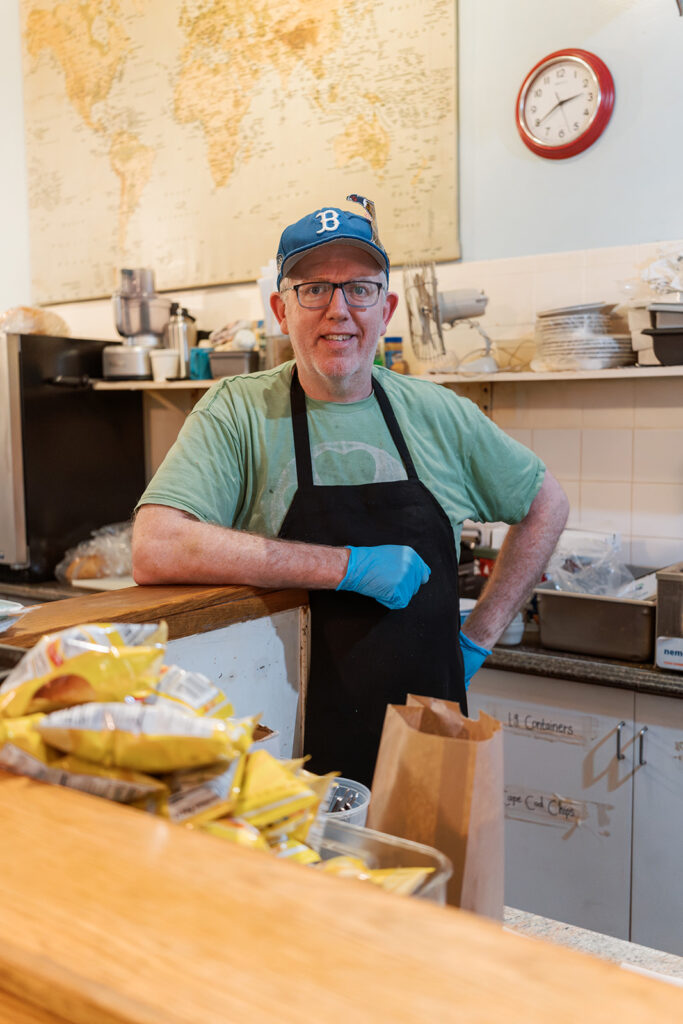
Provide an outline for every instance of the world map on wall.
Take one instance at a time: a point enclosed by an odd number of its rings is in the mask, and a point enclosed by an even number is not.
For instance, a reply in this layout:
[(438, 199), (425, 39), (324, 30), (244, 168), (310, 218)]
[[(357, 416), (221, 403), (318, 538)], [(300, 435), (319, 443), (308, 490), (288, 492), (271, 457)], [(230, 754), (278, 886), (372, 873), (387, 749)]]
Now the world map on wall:
[(21, 0), (33, 300), (46, 303), (107, 296), (116, 288), (121, 266), (152, 266), (160, 291), (254, 280), (275, 252), (281, 228), (310, 210), (325, 205), (342, 205), (351, 191), (370, 197), (376, 203), (380, 235), (394, 264), (458, 258), (457, 185), (456, 0), (194, 0)]

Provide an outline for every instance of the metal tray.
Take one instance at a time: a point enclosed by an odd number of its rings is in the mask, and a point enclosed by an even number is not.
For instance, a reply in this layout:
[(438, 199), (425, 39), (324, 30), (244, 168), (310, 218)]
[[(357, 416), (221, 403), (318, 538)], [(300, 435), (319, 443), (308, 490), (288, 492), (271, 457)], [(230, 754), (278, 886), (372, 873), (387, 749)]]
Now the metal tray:
[[(535, 590), (538, 603), (540, 646), (557, 650), (637, 662), (652, 662), (654, 654), (656, 599), (638, 600), (564, 592), (551, 589), (551, 584), (541, 584)], [(634, 575), (641, 575), (655, 570), (642, 570)]]

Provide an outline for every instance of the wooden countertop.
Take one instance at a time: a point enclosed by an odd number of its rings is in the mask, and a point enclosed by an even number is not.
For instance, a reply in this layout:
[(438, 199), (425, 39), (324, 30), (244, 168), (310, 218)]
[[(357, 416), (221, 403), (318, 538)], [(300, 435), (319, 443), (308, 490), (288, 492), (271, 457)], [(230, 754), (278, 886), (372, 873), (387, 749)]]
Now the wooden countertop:
[(0, 1009), (19, 998), (29, 1005), (17, 1020), (47, 1024), (61, 1019), (79, 1024), (219, 1024), (320, 1021), (329, 1024), (464, 1022), (468, 1024), (543, 1024), (677, 1022), (683, 1019), (683, 994), (674, 987), (624, 972), (611, 964), (543, 942), (506, 933), (499, 925), (466, 913), (384, 893), (358, 882), (325, 876), (309, 868), (250, 851), (84, 794), (0, 773), (0, 923)]
[(170, 585), (166, 586), (143, 586), (83, 595), (37, 605), (21, 616), (16, 625), (2, 634), (2, 642), (16, 647), (32, 647), (43, 634), (86, 622), (105, 621), (122, 621), (135, 622), (167, 620), (170, 639), (205, 632), (237, 622), (260, 617), (309, 603), (307, 591), (298, 589), (272, 590), (240, 586)]

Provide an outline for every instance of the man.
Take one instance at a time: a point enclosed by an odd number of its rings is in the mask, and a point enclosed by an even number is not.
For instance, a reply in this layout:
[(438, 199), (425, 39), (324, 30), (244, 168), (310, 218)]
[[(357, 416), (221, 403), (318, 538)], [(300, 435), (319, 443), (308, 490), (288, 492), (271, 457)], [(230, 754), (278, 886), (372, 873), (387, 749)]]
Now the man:
[[(278, 252), (278, 289), (270, 304), (295, 353), (295, 361), (265, 372), (220, 381), (198, 404), (141, 500), (133, 536), (133, 572), (138, 583), (240, 583), (270, 587), (305, 587), (311, 591), (312, 638), (304, 746), (314, 771), (336, 770), (370, 784), (387, 703), (403, 703), (409, 691), (457, 700), (466, 714), (466, 685), (540, 577), (567, 517), (567, 500), (561, 488), (536, 456), (495, 427), (475, 406), (442, 387), (372, 366), (376, 347), (396, 308), (398, 296), (388, 290), (389, 259), (377, 236), (373, 204), (359, 198), (373, 219), (336, 208), (320, 208), (284, 230)], [(512, 523), (485, 591), (467, 620), (467, 635), (459, 633), (457, 542), (465, 518)]]

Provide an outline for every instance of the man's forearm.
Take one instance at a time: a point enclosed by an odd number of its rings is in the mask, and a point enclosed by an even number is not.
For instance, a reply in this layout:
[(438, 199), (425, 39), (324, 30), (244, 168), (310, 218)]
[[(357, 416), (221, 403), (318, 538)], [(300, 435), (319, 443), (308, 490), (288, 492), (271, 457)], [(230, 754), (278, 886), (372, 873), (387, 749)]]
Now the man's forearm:
[(301, 587), (309, 589), (335, 589), (345, 576), (349, 555), (348, 548), (301, 543), (268, 538), (238, 530), (201, 522), (186, 514), (163, 506), (142, 506), (136, 518), (133, 535), (133, 576), (139, 584), (183, 583), (238, 584), (268, 587)]
[(467, 618), (464, 631), (474, 641), (483, 647), (492, 648), (516, 613), (522, 606), (541, 577), (566, 522), (569, 508), (566, 496), (560, 485), (547, 471), (543, 484), (524, 520), (510, 528), (502, 545), (491, 576), (479, 601)]

